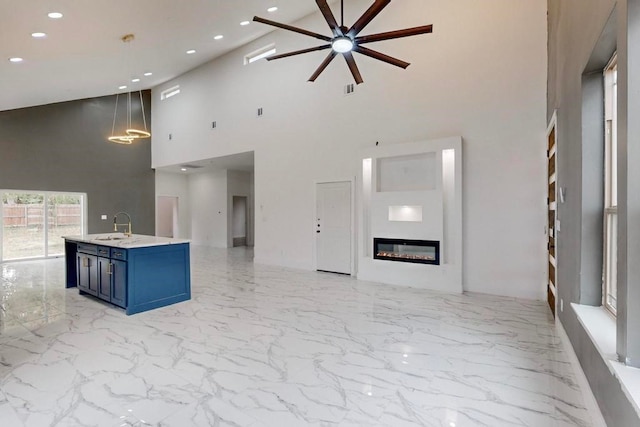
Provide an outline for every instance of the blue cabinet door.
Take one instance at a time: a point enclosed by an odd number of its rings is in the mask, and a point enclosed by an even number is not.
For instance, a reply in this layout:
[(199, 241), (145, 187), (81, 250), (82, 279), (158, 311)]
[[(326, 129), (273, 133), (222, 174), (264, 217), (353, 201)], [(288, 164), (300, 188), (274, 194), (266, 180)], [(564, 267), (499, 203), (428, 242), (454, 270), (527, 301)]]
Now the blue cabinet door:
[(111, 263), (109, 258), (98, 257), (98, 297), (106, 301), (111, 302), (111, 280), (112, 276), (111, 271)]
[(127, 299), (127, 263), (128, 262), (116, 259), (111, 259), (111, 302), (119, 307), (126, 308), (127, 304), (126, 297)]
[(82, 253), (77, 253), (77, 285), (80, 290), (94, 296), (98, 295), (97, 257), (95, 256)]

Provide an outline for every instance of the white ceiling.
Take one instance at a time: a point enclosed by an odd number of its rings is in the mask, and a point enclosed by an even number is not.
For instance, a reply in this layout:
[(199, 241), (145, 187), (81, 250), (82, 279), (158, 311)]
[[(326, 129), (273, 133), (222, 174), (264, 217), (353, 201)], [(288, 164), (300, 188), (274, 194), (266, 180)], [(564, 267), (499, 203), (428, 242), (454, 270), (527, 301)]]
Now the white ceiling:
[[(309, 0), (0, 0), (0, 111), (64, 101), (108, 95), (121, 92), (118, 87), (126, 83), (132, 90), (147, 89), (160, 84), (263, 35), (272, 30), (269, 26), (253, 22), (247, 26), (239, 26), (240, 21), (249, 20), (256, 15), (288, 24), (318, 10), (315, 1)], [(122, 35), (135, 33), (135, 41), (126, 44), (121, 41)], [(48, 18), (47, 14), (54, 11), (64, 13), (64, 18), (56, 20)], [(32, 32), (43, 32), (48, 35), (41, 40), (31, 37)], [(18, 56), (24, 58), (24, 62), (13, 64), (7, 59)], [(278, 12), (268, 13), (266, 9), (271, 6), (279, 6)], [(131, 83), (132, 77), (141, 77), (141, 83)], [(221, 41), (213, 40), (216, 34), (225, 35)], [(197, 53), (190, 55), (184, 53), (191, 48)], [(153, 72), (151, 77), (143, 77), (144, 72)]]

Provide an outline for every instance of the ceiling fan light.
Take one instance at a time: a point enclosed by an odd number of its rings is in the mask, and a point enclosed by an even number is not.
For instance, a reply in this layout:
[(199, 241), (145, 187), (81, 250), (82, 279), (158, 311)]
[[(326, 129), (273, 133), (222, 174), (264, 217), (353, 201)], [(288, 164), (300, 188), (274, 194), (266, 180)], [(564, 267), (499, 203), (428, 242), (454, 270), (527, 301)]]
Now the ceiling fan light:
[(353, 40), (345, 36), (335, 38), (332, 42), (332, 48), (335, 52), (340, 53), (344, 53), (349, 52), (353, 49), (354, 45)]

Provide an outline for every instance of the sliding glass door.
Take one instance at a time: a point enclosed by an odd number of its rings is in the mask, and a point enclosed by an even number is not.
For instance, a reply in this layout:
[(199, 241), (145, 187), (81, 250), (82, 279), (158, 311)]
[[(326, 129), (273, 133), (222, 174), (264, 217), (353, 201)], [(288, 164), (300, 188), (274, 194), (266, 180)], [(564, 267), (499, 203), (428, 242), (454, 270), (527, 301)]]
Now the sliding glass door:
[(29, 192), (10, 191), (0, 191), (2, 198), (2, 211), (0, 215), (2, 219), (2, 248), (0, 253), (2, 261), (32, 258), (59, 256), (64, 254), (64, 242), (61, 236), (83, 234), (85, 220), (84, 195), (77, 193)]
[(83, 234), (83, 196), (78, 194), (49, 194), (47, 198), (48, 225), (47, 230), (47, 256), (55, 256), (64, 254), (64, 241), (61, 236), (79, 235)]

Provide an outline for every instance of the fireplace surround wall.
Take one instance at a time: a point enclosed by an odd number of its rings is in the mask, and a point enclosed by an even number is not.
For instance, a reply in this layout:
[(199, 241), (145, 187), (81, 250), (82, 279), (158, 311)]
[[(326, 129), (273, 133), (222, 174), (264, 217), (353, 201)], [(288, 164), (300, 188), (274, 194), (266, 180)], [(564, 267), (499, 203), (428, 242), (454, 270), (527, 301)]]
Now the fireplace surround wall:
[[(462, 137), (452, 137), (421, 142), (381, 145), (363, 150), (361, 160), (362, 185), (358, 196), (359, 226), (357, 277), (362, 280), (456, 293), (463, 293), (462, 274)], [(436, 242), (429, 251), (424, 251), (424, 247), (408, 244), (414, 241)], [(378, 245), (373, 245), (375, 238)]]

